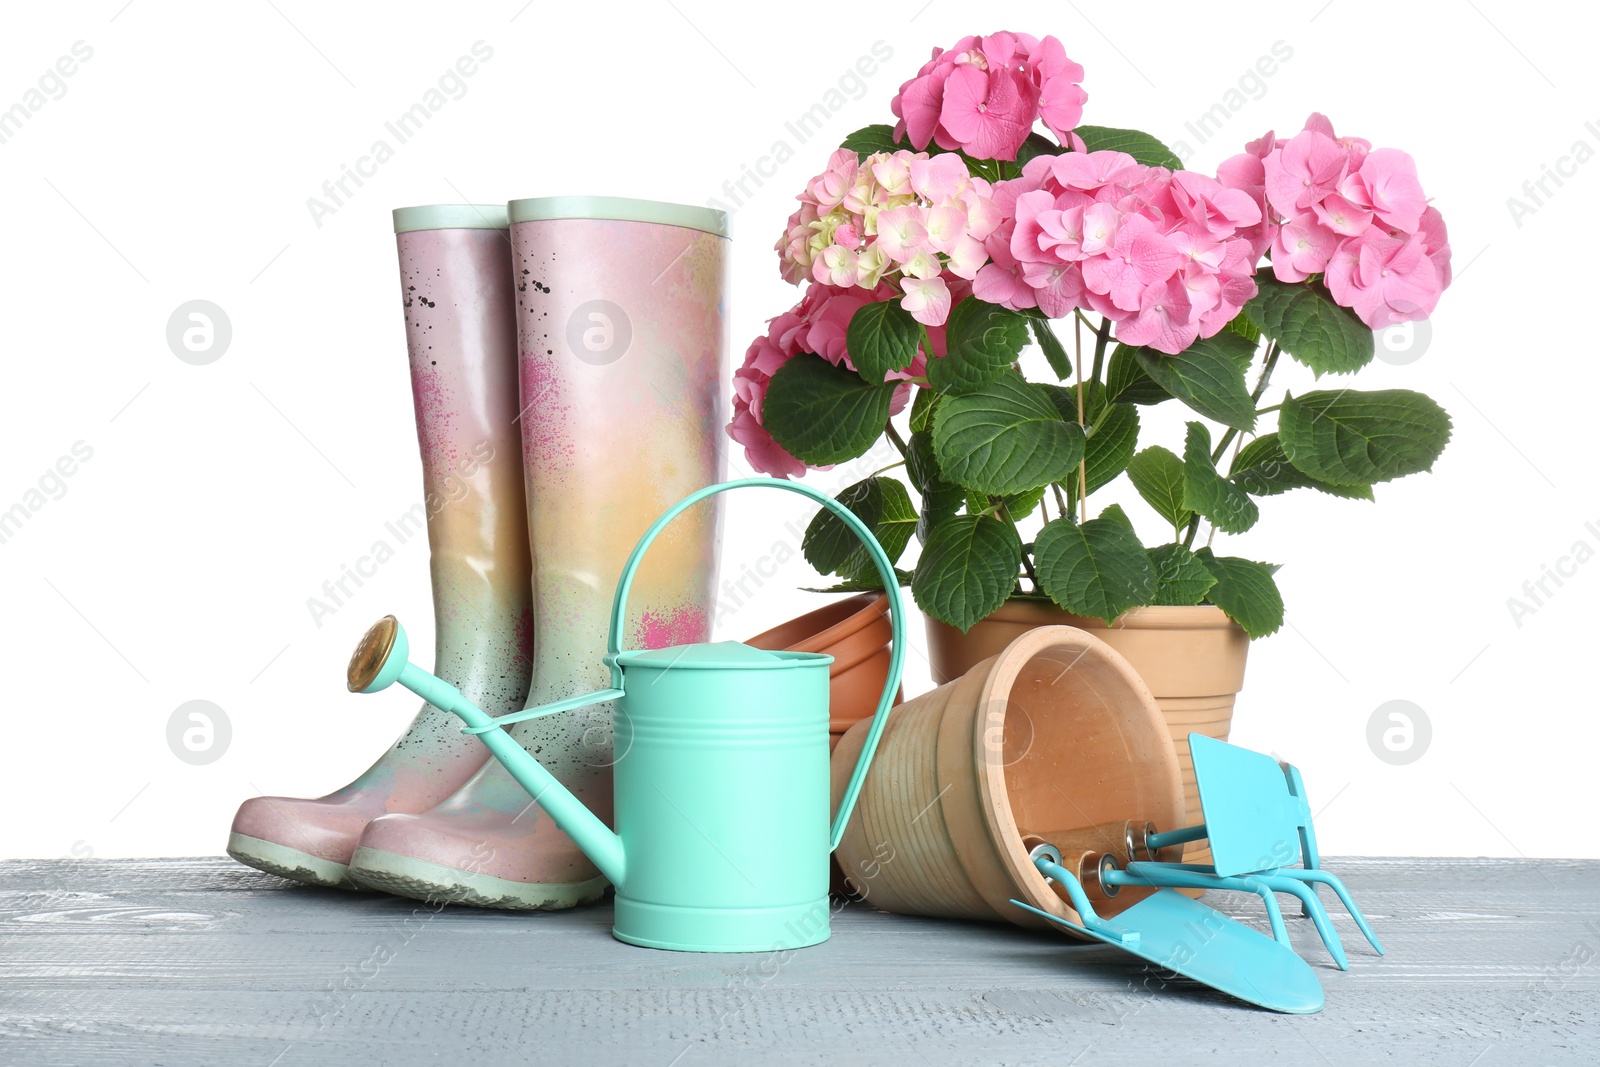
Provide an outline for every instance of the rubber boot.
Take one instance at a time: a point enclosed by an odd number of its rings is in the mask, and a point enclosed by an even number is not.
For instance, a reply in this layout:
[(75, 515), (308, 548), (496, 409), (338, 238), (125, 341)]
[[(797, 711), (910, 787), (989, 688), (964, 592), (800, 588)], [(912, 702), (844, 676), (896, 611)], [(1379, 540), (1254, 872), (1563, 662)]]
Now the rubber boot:
[[(531, 677), (533, 644), (531, 570), (521, 461), (511, 257), (505, 208), (444, 205), (396, 210), (395, 219), (416, 421), (423, 466), (424, 501), (395, 523), (397, 538), (427, 527), (436, 631), (435, 673), (453, 683), (482, 707), (495, 713), (519, 709)], [(425, 704), (402, 736), (359, 779), (318, 800), (263, 796), (244, 801), (234, 820), (227, 853), (246, 865), (312, 884), (356, 888), (347, 877), (347, 864), (367, 823), (385, 813), (426, 811), (453, 793), (485, 762), (486, 750), (476, 738), (463, 735), (454, 717)]]
[[(633, 546), (659, 514), (694, 490), (721, 479), (726, 368), (723, 308), (725, 216), (705, 209), (587, 196), (513, 202), (511, 211), (516, 277), (524, 460), (536, 572), (536, 663), (529, 707), (609, 686), (603, 659), (615, 584)], [(497, 761), (490, 760), (463, 788), (428, 813), (386, 815), (367, 826), (350, 871), (360, 883), (406, 896), (509, 909), (560, 909), (599, 899), (608, 883)], [(720, 496), (682, 514), (647, 555), (632, 587), (621, 647), (665, 647), (709, 638)], [(605, 704), (510, 726), (514, 737), (608, 824), (612, 813), (612, 761), (611, 705)]]

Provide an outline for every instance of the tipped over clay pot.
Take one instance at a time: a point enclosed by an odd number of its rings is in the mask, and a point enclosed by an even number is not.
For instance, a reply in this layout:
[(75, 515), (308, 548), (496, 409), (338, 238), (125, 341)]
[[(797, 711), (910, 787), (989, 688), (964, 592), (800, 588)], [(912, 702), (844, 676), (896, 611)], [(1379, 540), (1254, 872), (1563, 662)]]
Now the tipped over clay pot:
[[(1221, 609), (1210, 605), (1141, 607), (1126, 612), (1109, 627), (1102, 621), (1072, 615), (1048, 602), (1018, 598), (1009, 601), (966, 634), (938, 620), (926, 618), (929, 653), (936, 685), (963, 675), (975, 664), (997, 653), (1022, 633), (1040, 626), (1070, 625), (1094, 634), (1126, 658), (1150, 689), (1167, 724), (1178, 757), (1188, 815), (1192, 824), (1204, 819), (1186, 737), (1193, 731), (1224, 741), (1228, 740), (1236, 696), (1243, 686), (1249, 638)], [(1190, 843), (1183, 853), (1184, 862), (1209, 864), (1212, 858), (1206, 841)]]
[(830, 668), (830, 747), (836, 747), (841, 736), (859, 721), (871, 717), (879, 703), (887, 680), (893, 634), (886, 595), (868, 592), (838, 600), (748, 639), (745, 643), (758, 649), (831, 654), (835, 659)]
[[(835, 856), (856, 891), (877, 907), (903, 914), (1009, 921), (1021, 926), (1060, 929), (1008, 902), (1012, 897), (1076, 923), (1078, 915), (1033, 866), (1025, 838), (1035, 833), (1091, 827), (1127, 819), (1182, 826), (1185, 812), (1177, 760), (1165, 723), (1149, 691), (1128, 662), (1098, 638), (1078, 628), (1049, 625), (1030, 629), (956, 680), (893, 709), (852, 818)], [(832, 759), (833, 799), (836, 807), (868, 733), (868, 723), (847, 731)], [(1101, 916), (1116, 915), (1149, 893), (1125, 888), (1104, 903)]]

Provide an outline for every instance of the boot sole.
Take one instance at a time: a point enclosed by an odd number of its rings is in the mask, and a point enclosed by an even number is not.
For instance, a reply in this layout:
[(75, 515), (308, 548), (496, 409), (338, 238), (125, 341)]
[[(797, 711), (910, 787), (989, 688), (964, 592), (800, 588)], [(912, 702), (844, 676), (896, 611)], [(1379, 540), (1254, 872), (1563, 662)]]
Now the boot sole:
[(505, 910), (562, 910), (600, 900), (609, 884), (603, 876), (575, 883), (526, 883), (470, 872), (440, 864), (371, 848), (357, 847), (349, 865), (348, 876), (360, 886), (404, 897), (431, 902), (442, 902)]
[(360, 890), (360, 886), (349, 878), (347, 865), (317, 857), (296, 849), (236, 832), (231, 832), (226, 850), (228, 855), (242, 864), (281, 877), (320, 887)]

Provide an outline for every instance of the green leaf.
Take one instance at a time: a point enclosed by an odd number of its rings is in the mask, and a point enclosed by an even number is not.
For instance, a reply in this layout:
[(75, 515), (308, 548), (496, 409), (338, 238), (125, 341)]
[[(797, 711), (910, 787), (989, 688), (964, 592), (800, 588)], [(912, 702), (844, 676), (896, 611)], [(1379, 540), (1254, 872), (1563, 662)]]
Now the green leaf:
[(1172, 395), (1145, 372), (1138, 359), (1140, 348), (1118, 343), (1112, 352), (1107, 371), (1107, 383), (1108, 395), (1113, 401), (1145, 405), (1153, 405), (1172, 399)]
[(1084, 440), (1080, 426), (1063, 421), (1044, 388), (1025, 381), (1019, 373), (1009, 370), (982, 392), (947, 398), (939, 407), (934, 421), (933, 444), (940, 469), (948, 480), (986, 494), (1005, 496), (1064, 479), (1083, 455)]
[(1040, 155), (1052, 155), (1064, 153), (1067, 149), (1036, 132), (1031, 132), (1018, 150), (1015, 163), (1018, 170), (1032, 159)]
[(1202, 515), (1220, 529), (1229, 533), (1243, 533), (1259, 520), (1259, 508), (1245, 490), (1219, 475), (1211, 459), (1210, 433), (1202, 423), (1189, 421), (1185, 438), (1183, 503), (1185, 507)]
[(848, 135), (841, 144), (842, 148), (855, 152), (861, 157), (881, 152), (892, 152), (903, 148), (908, 149), (910, 144), (896, 141), (893, 126), (885, 124), (874, 124), (855, 131)]
[(1015, 588), (1021, 560), (1021, 544), (1014, 527), (998, 518), (963, 515), (947, 518), (934, 525), (923, 548), (912, 585), (914, 599), (922, 611), (965, 632), (999, 608)]
[(1099, 516), (1101, 520), (1116, 522), (1125, 527), (1129, 533), (1136, 533), (1131, 520), (1119, 504), (1112, 503), (1103, 508)]
[(957, 303), (952, 310), (947, 325), (947, 349), (944, 358), (931, 358), (928, 363), (928, 378), (936, 390), (958, 395), (979, 391), (999, 379), (1011, 366), (1028, 341), (1027, 316), (969, 296)]
[(1141, 497), (1176, 530), (1186, 526), (1192, 520), (1192, 511), (1183, 505), (1184, 485), (1184, 462), (1168, 449), (1160, 446), (1151, 446), (1135, 454), (1128, 466), (1128, 476)]
[(931, 430), (918, 430), (910, 436), (907, 449), (907, 471), (921, 498), (919, 520), (916, 531), (919, 541), (926, 543), (929, 532), (940, 520), (955, 515), (966, 500), (966, 490), (947, 481), (940, 472), (934, 452)]
[(1165, 390), (1183, 401), (1198, 414), (1237, 429), (1254, 429), (1256, 414), (1244, 377), (1253, 355), (1253, 346), (1240, 335), (1224, 331), (1211, 338), (1198, 339), (1185, 350), (1176, 354), (1166, 354), (1147, 348), (1136, 349), (1138, 365)]
[(941, 394), (930, 388), (916, 387), (910, 417), (910, 430), (914, 432), (931, 429), (933, 414)]
[[(970, 174), (984, 179), (992, 183), (998, 182), (1006, 176), (1003, 169), (1004, 165), (1003, 161), (971, 156), (958, 150), (956, 154), (963, 160)], [(936, 144), (930, 144), (929, 149), (930, 153), (935, 153), (939, 151)]]
[(1242, 311), (1234, 316), (1227, 324), (1225, 328), (1243, 337), (1253, 346), (1257, 345), (1262, 335), (1260, 330)]
[(842, 366), (835, 366), (819, 356), (803, 354), (788, 361), (773, 375), (762, 407), (763, 424), (776, 441), (798, 459), (814, 467), (842, 462), (862, 455), (877, 440), (887, 422), (895, 385), (872, 385)]
[(1146, 551), (1155, 573), (1156, 586), (1152, 604), (1161, 605), (1186, 606), (1199, 604), (1218, 580), (1199, 558), (1182, 544), (1170, 543)]
[(1080, 525), (1065, 517), (1046, 523), (1035, 540), (1034, 563), (1043, 589), (1059, 607), (1072, 613), (1100, 619), (1109, 624), (1126, 609), (1148, 603), (1157, 583), (1154, 568), (1124, 515), (1109, 508), (1098, 517)]
[(1071, 361), (1062, 344), (1049, 325), (1049, 319), (1041, 313), (1028, 313), (1027, 317), (1036, 341), (1040, 346), (1052, 371), (1062, 380), (1074, 377), (1074, 370)]
[(1013, 521), (1019, 521), (1031, 513), (1039, 504), (1048, 490), (1048, 485), (1041, 485), (1035, 488), (1003, 496), (990, 496), (972, 491), (967, 492), (966, 504), (969, 513), (978, 513), (998, 504), (1004, 506), (1006, 512)]
[(872, 384), (883, 384), (887, 373), (907, 368), (913, 360), (923, 336), (922, 326), (893, 299), (863, 305), (852, 316), (847, 331), (846, 343), (852, 362), (863, 379)]
[[(885, 587), (875, 568), (865, 574), (851, 579), (842, 581), (830, 587), (799, 587), (804, 591), (822, 593), (851, 593), (880, 591)], [(895, 573), (899, 586), (909, 586), (913, 580), (913, 573), (895, 567)]]
[(1151, 135), (1136, 130), (1080, 125), (1073, 131), (1083, 140), (1086, 150), (1091, 152), (1108, 150), (1124, 152), (1132, 156), (1140, 163), (1149, 166), (1160, 166), (1174, 171), (1183, 169), (1183, 163), (1167, 146)]
[(1371, 485), (1337, 485), (1314, 478), (1300, 471), (1290, 463), (1283, 449), (1277, 433), (1270, 433), (1252, 440), (1240, 450), (1232, 466), (1231, 481), (1252, 495), (1260, 497), (1276, 495), (1295, 488), (1309, 487), (1337, 497), (1373, 500)]
[(1275, 568), (1265, 564), (1236, 557), (1215, 557), (1209, 548), (1203, 548), (1195, 554), (1217, 580), (1206, 596), (1208, 601), (1221, 608), (1253, 638), (1265, 637), (1277, 631), (1284, 621), (1284, 604), (1272, 574)]
[[(892, 563), (901, 556), (916, 528), (918, 515), (903, 484), (892, 477), (873, 475), (842, 490), (836, 497), (837, 502), (844, 505), (868, 527)], [(876, 573), (876, 567), (868, 551), (853, 531), (831, 510), (822, 508), (810, 522), (802, 539), (802, 553), (819, 573), (840, 575), (848, 579)]]
[[(1084, 469), (1088, 492), (1092, 493), (1112, 481), (1126, 469), (1135, 452), (1140, 425), (1137, 407), (1124, 403), (1111, 404), (1111, 410), (1107, 412), (1106, 388), (1099, 382), (1091, 380), (1084, 383), (1085, 441)], [(1063, 420), (1077, 423), (1077, 385), (1044, 385)], [(1065, 482), (1069, 506), (1076, 504), (1078, 497), (1078, 477), (1075, 471)]]
[(977, 392), (996, 381), (1009, 370), (1027, 342), (1027, 316), (968, 295), (950, 311), (950, 320), (947, 324), (945, 357), (928, 359), (928, 379), (936, 390), (957, 395)]
[(1279, 437), (1289, 461), (1299, 470), (1315, 478), (1338, 485), (1367, 485), (1430, 470), (1451, 437), (1451, 419), (1430, 397), (1408, 390), (1393, 389), (1373, 391), (1335, 390), (1310, 392), (1298, 398), (1286, 396), (1279, 415)]
[(1325, 373), (1351, 373), (1370, 363), (1375, 353), (1375, 335), (1351, 309), (1339, 306), (1322, 283), (1284, 283), (1263, 271), (1257, 275), (1258, 294), (1245, 305), (1244, 314), (1267, 336), (1277, 342), (1280, 349), (1311, 369), (1318, 378)]

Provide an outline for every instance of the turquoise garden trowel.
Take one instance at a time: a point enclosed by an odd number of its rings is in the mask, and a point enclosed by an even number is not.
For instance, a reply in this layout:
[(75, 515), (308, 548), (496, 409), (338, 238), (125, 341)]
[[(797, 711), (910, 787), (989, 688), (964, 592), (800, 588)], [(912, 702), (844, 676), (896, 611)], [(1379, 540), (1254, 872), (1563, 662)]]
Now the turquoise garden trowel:
[(1083, 926), (1015, 900), (1010, 902), (1086, 937), (1112, 945), (1156, 965), (1253, 1004), (1283, 1013), (1312, 1014), (1323, 1009), (1324, 993), (1310, 966), (1288, 947), (1172, 889), (1162, 889), (1119, 914), (1115, 920), (1099, 918), (1077, 876), (1062, 866), (1062, 853), (1052, 844), (1039, 844), (1029, 853), (1041, 875), (1061, 886), (1082, 919)]

